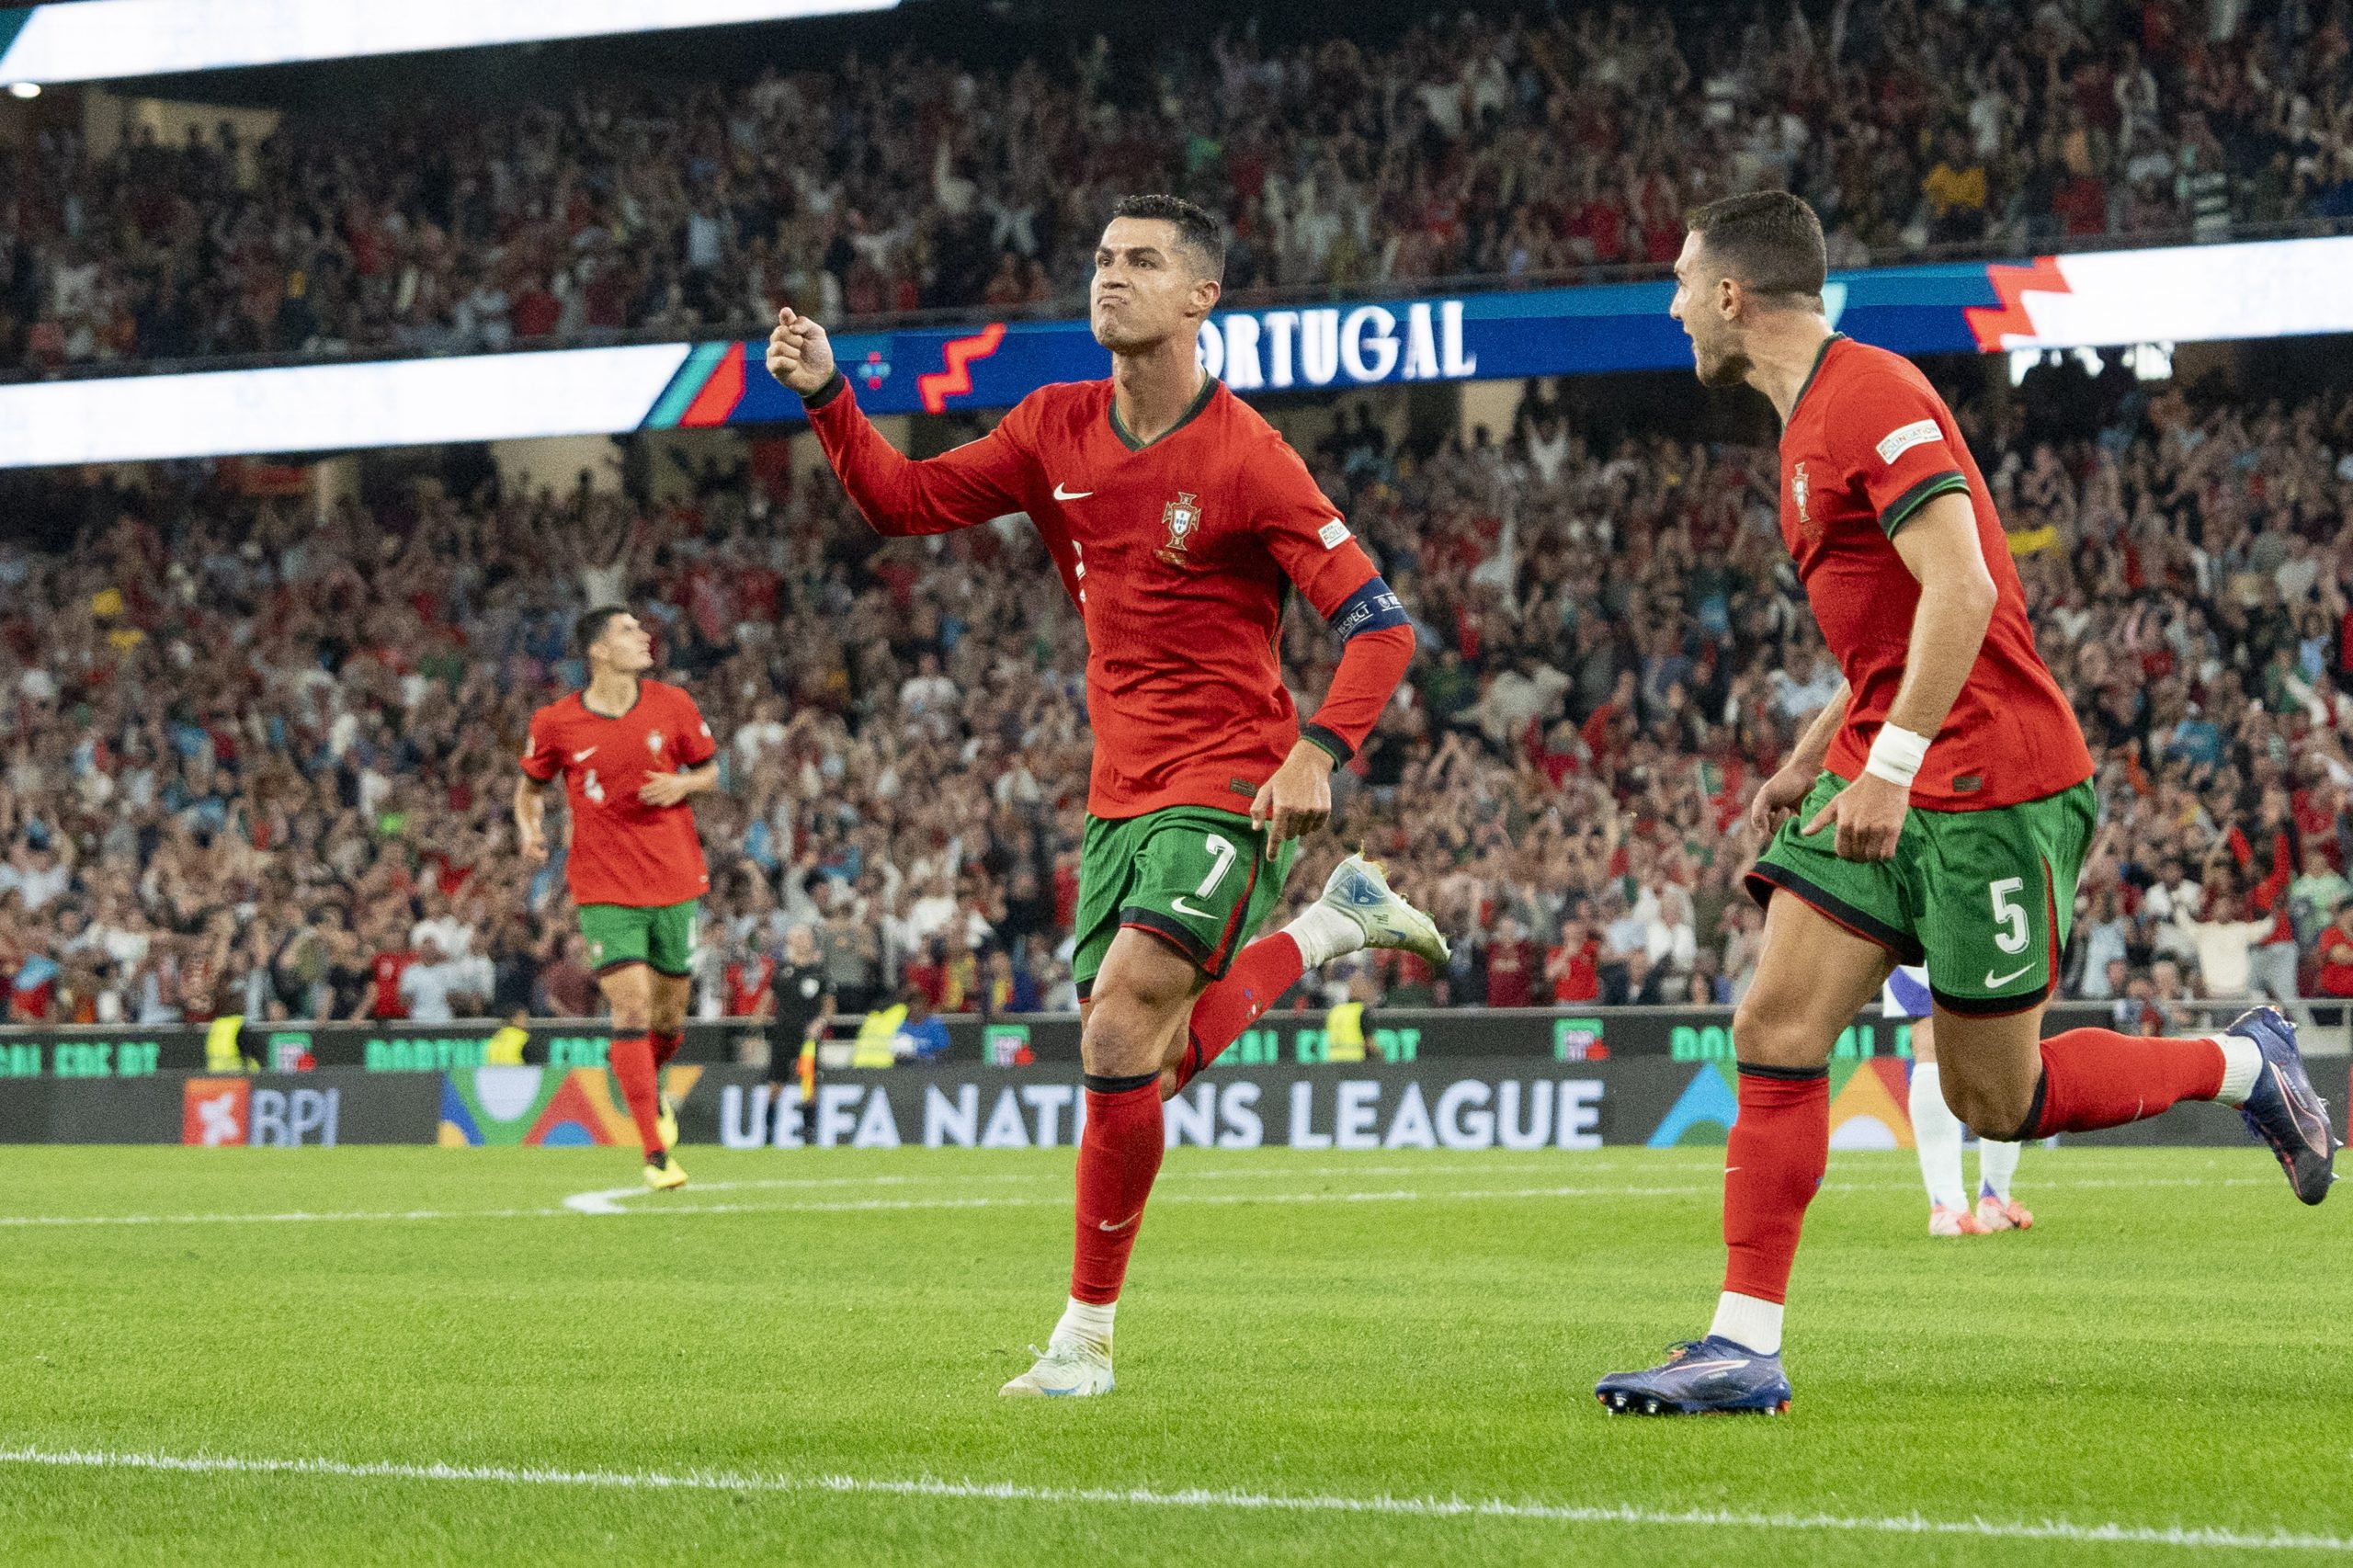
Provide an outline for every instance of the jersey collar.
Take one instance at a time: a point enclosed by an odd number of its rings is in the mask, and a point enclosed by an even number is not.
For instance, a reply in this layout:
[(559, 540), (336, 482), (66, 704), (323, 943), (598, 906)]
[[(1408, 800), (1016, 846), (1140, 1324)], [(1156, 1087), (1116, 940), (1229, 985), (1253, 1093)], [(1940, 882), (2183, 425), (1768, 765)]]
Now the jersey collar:
[(600, 712), (589, 705), (587, 689), (585, 686), (575, 694), (577, 701), (584, 711), (592, 717), (608, 722), (616, 722), (628, 717), (642, 701), (644, 692), (644, 680), (642, 676), (637, 679), (635, 694), (630, 705), (618, 714), (608, 714)]
[(1140, 441), (1127, 427), (1117, 410), (1116, 392), (1108, 401), (1109, 422), (1114, 434), (1131, 452), (1136, 452), (1165, 440), (1186, 426), (1204, 410), (1221, 383), (1216, 377), (1205, 377), (1200, 390), (1186, 411), (1171, 427), (1150, 442)]
[(1831, 345), (1844, 339), (1847, 335), (1834, 330), (1824, 341), (1817, 352), (1815, 360), (1791, 405), (1790, 416), (1792, 420), (1806, 393), (1817, 379)]

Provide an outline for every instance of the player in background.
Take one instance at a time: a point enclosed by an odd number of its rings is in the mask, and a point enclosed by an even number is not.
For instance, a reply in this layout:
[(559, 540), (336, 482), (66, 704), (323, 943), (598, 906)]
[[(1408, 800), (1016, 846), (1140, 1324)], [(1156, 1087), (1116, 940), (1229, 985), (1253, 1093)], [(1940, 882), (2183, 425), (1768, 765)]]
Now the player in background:
[(1928, 1233), (1932, 1237), (1957, 1237), (2032, 1228), (2033, 1215), (2012, 1198), (2011, 1184), (2023, 1145), (2016, 1142), (1979, 1139), (1980, 1195), (1972, 1213), (1964, 1182), (1962, 1151), (1964, 1128), (1944, 1100), (1936, 1056), (1932, 995), (1926, 966), (1900, 965), (1890, 973), (1881, 993), (1881, 1015), (1891, 1020), (1912, 1020), (1911, 1047), (1914, 1062), (1909, 1088), (1908, 1109), (1923, 1178), (1931, 1202)]
[(679, 1049), (695, 970), (698, 906), (710, 883), (689, 800), (717, 785), (716, 746), (707, 724), (686, 691), (642, 675), (653, 663), (651, 635), (627, 609), (602, 606), (579, 618), (574, 635), (591, 674), (585, 687), (534, 712), (513, 804), (520, 848), (532, 864), (546, 861), (543, 787), (563, 775), (573, 824), (565, 872), (589, 958), (610, 1010), (613, 1035), (608, 1060), (642, 1139), (649, 1188), (681, 1187), (688, 1178), (668, 1150), (677, 1142), (675, 1116), (658, 1088), (658, 1073)]
[(1689, 335), (1703, 384), (1755, 386), (1780, 415), (1781, 531), (1846, 684), (1751, 802), (1751, 826), (1773, 834), (1747, 881), (1767, 915), (1756, 980), (1734, 1016), (1738, 1115), (1727, 1141), (1724, 1214), (1728, 1270), (1712, 1326), (1657, 1369), (1605, 1377), (1596, 1391), (1606, 1408), (1661, 1415), (1787, 1408), (1780, 1355), (1785, 1293), (1803, 1216), (1827, 1165), (1827, 1062), (1836, 1040), (1900, 962), (1928, 966), (1943, 1097), (1979, 1135), (2012, 1142), (2135, 1122), (2187, 1099), (2232, 1104), (2272, 1148), (2300, 1200), (2318, 1204), (2332, 1180), (2333, 1135), (2284, 1017), (2269, 1007), (2245, 1013), (2217, 1038), (2157, 1040), (2083, 1028), (2040, 1039), (2096, 813), (2091, 761), (2071, 708), (2038, 655), (2000, 518), (1950, 413), (1914, 365), (1834, 332), (1824, 314), (1824, 243), (1813, 210), (1785, 191), (1720, 199), (1692, 214), (1670, 310)]
[[(1086, 1119), (1077, 1159), (1075, 1253), (1067, 1308), (1033, 1368), (1004, 1387), (1006, 1395), (1097, 1395), (1111, 1389), (1113, 1313), (1164, 1146), (1163, 1100), (1222, 1051), (1304, 971), (1367, 945), (1406, 948), (1441, 964), (1448, 949), (1433, 926), (1358, 855), (1342, 861), (1317, 903), (1279, 933), (1243, 944), (1275, 906), (1301, 835), (1324, 826), (1330, 810), (1329, 772), (1362, 742), (1410, 663), (1415, 641), (1403, 609), (1297, 455), (1269, 425), (1199, 367), (1197, 333), (1219, 298), (1224, 244), (1212, 217), (1172, 196), (1120, 200), (1099, 241), (1090, 294), (1091, 330), (1113, 360), (1109, 380), (1046, 386), (1029, 395), (985, 437), (935, 459), (913, 462), (889, 446), (860, 412), (819, 324), (782, 310), (767, 355), (770, 372), (801, 396), (828, 458), (869, 524), (889, 537), (938, 533), (1018, 512), (1032, 519), (1086, 629), (1088, 710), (1095, 740), (1072, 971), (1081, 998)], [(1285, 585), (1294, 585), (1346, 642), (1324, 703), (1303, 726), (1282, 683), (1276, 645)]]

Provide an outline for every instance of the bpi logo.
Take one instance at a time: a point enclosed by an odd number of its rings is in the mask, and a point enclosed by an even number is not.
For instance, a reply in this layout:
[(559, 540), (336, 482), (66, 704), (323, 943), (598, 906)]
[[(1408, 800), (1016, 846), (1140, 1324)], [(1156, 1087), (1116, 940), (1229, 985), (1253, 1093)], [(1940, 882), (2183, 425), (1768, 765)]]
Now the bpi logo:
[(253, 1086), (246, 1079), (200, 1078), (189, 1081), (184, 1090), (183, 1143), (189, 1146), (332, 1147), (336, 1142), (339, 1113), (339, 1089), (300, 1087), (290, 1090)]

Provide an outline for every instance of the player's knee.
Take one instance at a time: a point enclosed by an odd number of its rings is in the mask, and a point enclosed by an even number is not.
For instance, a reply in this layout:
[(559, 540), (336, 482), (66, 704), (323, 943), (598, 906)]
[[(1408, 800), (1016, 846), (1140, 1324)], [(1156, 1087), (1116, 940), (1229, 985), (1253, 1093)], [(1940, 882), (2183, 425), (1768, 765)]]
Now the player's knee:
[(1772, 1067), (1808, 1068), (1819, 1066), (1827, 1059), (1829, 1044), (1786, 1013), (1756, 1002), (1754, 992), (1735, 1010), (1733, 1031), (1735, 1057), (1740, 1063)]
[(1128, 1077), (1158, 1071), (1162, 1066), (1154, 1014), (1135, 998), (1116, 993), (1108, 995), (1098, 990), (1095, 1006), (1082, 1032), (1082, 1053), (1087, 1073), (1102, 1076)]
[(1948, 1066), (1940, 1069), (1940, 1085), (1946, 1104), (1954, 1116), (1981, 1139), (2001, 1142), (2013, 1140), (2032, 1109), (2032, 1085), (2021, 1089), (2008, 1083), (1975, 1081)]

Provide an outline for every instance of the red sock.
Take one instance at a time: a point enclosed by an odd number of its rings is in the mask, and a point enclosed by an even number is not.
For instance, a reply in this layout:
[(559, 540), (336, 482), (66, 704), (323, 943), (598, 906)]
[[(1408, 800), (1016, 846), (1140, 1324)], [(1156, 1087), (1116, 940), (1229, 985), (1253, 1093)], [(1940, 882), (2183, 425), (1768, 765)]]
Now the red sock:
[(658, 1113), (654, 1046), (648, 1035), (637, 1035), (613, 1040), (608, 1049), (608, 1062), (638, 1131), (648, 1160), (664, 1151), (657, 1129)]
[(1086, 1119), (1080, 1142), (1076, 1170), (1076, 1233), (1071, 1296), (1083, 1302), (1104, 1304), (1118, 1300), (1146, 1200), (1164, 1155), (1165, 1135), (1157, 1073), (1132, 1078), (1105, 1079), (1086, 1076)]
[(2222, 1049), (2211, 1040), (2140, 1037), (2085, 1027), (2063, 1032), (2041, 1041), (2042, 1077), (2037, 1090), (2035, 1111), (2014, 1142), (2065, 1131), (2088, 1131), (2129, 1123), (2157, 1115), (2182, 1100), (2212, 1100), (2221, 1090), (2224, 1068)]
[(1778, 1303), (1783, 1301), (1804, 1214), (1825, 1172), (1829, 1141), (1827, 1070), (1795, 1075), (1743, 1065), (1738, 1074), (1738, 1116), (1727, 1140), (1723, 1228), (1728, 1255), (1724, 1290)]
[(1245, 947), (1223, 978), (1205, 988), (1194, 1004), (1188, 1027), (1188, 1043), (1176, 1069), (1176, 1088), (1181, 1089), (1235, 1040), (1303, 974), (1303, 959), (1295, 938), (1279, 930)]
[(657, 1071), (667, 1066), (683, 1044), (683, 1030), (665, 1033), (654, 1032), (648, 1036), (652, 1045), (654, 1065)]

